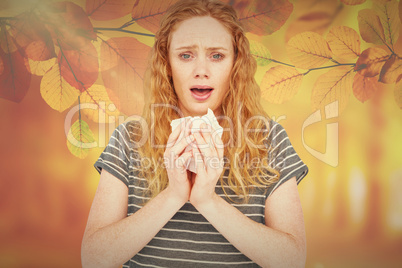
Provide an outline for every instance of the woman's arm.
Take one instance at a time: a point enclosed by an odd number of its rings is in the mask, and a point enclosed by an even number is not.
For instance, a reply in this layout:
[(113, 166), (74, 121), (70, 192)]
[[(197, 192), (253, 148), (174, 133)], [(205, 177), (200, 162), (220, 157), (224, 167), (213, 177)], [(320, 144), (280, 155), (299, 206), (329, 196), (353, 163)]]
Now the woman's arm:
[(163, 191), (157, 196), (149, 201), (145, 206), (131, 216), (127, 217), (128, 188), (125, 184), (106, 171), (102, 170), (99, 184), (90, 212), (82, 243), (81, 254), (83, 267), (119, 267), (127, 261), (144, 247), (173, 216), (181, 207), (184, 203), (167, 189)]
[(222, 235), (240, 251), (256, 263), (263, 267), (305, 267), (306, 251), (305, 233), (303, 215), (295, 177), (293, 177), (278, 188), (274, 192), (266, 201), (265, 212), (265, 217), (266, 225), (255, 222), (243, 214), (237, 209), (220, 197), (216, 195), (211, 199), (200, 204), (193, 204), (197, 209)]

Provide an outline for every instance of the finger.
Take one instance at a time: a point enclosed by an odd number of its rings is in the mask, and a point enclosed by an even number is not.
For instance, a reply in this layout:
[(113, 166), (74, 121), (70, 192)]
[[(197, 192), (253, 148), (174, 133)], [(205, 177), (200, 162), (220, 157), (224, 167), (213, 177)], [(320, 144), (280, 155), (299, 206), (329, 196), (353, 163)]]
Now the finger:
[(185, 128), (185, 120), (182, 120), (180, 124), (175, 128), (169, 136), (167, 143), (167, 147), (170, 147), (174, 145), (176, 140), (177, 140), (180, 134)]
[[(196, 148), (193, 148), (193, 156), (195, 160), (195, 164), (197, 172), (198, 175), (205, 175), (206, 172), (204, 160), (202, 155), (198, 147), (194, 147)], [(200, 176), (202, 177), (204, 176)]]
[(189, 161), (193, 155), (193, 154), (192, 150), (189, 151), (184, 153), (175, 161), (176, 167), (183, 171), (186, 170), (188, 165)]
[[(193, 135), (189, 135), (191, 136), (182, 139), (177, 143), (170, 149), (171, 153), (176, 156), (180, 156), (187, 147), (191, 142), (195, 141), (195, 139)], [(191, 150), (191, 148), (190, 146), (188, 150)]]
[(223, 142), (219, 136), (220, 135), (216, 135), (213, 139), (212, 137), (212, 141), (220, 159), (222, 159), (224, 154), (224, 149)]

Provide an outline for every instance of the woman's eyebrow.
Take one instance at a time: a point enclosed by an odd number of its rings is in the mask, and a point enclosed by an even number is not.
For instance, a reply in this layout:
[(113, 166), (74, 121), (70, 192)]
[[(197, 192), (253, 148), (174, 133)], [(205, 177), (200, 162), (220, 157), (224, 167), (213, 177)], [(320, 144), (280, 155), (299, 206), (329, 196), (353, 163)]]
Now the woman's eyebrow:
[[(193, 49), (199, 47), (196, 45), (193, 45), (189, 46), (182, 46), (175, 49), (176, 50), (186, 50)], [(206, 50), (223, 50), (227, 51), (229, 49), (222, 47), (207, 47)]]

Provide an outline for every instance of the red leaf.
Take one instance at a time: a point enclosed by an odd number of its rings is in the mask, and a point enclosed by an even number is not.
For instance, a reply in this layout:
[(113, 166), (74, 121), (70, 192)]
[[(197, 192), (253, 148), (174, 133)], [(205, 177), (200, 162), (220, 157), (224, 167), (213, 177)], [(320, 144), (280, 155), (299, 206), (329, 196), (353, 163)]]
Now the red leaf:
[(131, 12), (133, 5), (133, 1), (131, 0), (86, 0), (86, 13), (94, 20), (102, 21), (111, 20), (123, 17)]
[(141, 114), (144, 102), (143, 80), (147, 64), (150, 47), (145, 45), (134, 38), (130, 37), (120, 37), (116, 38), (112, 38), (102, 43), (101, 50), (101, 66), (102, 76), (106, 89), (113, 91), (109, 93), (110, 99), (115, 103), (119, 110), (129, 116), (136, 114)]
[(0, 49), (0, 62), (3, 64), (0, 64), (1, 68), (0, 77), (0, 97), (16, 102), (20, 102), (25, 96), (29, 88), (31, 79), (31, 75), (28, 71), (26, 65), (27, 65), (26, 60), (23, 56), (23, 53), (20, 48), (13, 52), (7, 51), (3, 51), (3, 49)]
[(132, 19), (136, 21), (140, 26), (150, 31), (155, 33), (159, 28), (160, 21), (163, 15), (170, 6), (174, 4), (178, 0), (168, 0), (164, 1), (156, 0), (136, 0), (133, 7), (132, 12)]
[(402, 59), (398, 57), (398, 56), (394, 54), (386, 61), (381, 70), (379, 78), (379, 81), (384, 83), (391, 84), (392, 84), (401, 80), (402, 78)]
[(71, 2), (57, 2), (49, 5), (44, 5), (40, 6), (40, 15), (48, 28), (53, 38), (65, 49), (77, 49), (86, 46), (91, 40), (95, 40), (97, 37), (93, 29), (93, 27), (87, 15), (81, 7)]
[(383, 84), (379, 82), (378, 81), (376, 77), (368, 77), (361, 75), (358, 73), (354, 76), (353, 87), (353, 92), (356, 98), (363, 103), (371, 98), (377, 90), (380, 90), (384, 88), (384, 84)]
[(27, 57), (33, 60), (40, 61), (47, 60), (55, 56), (54, 45), (50, 34), (43, 23), (38, 19), (35, 13), (31, 12), (27, 12), (16, 16), (14, 20), (10, 20), (10, 32), (14, 37), (17, 43), (20, 47), (24, 48)]
[(376, 47), (372, 47), (374, 48), (369, 48), (363, 51), (356, 62), (355, 71), (357, 71), (362, 75), (368, 77), (372, 77), (377, 75), (380, 73), (381, 69), (384, 64), (388, 59), (390, 55), (384, 50), (382, 48)]
[(82, 92), (87, 88), (94, 84), (98, 77), (99, 69), (98, 57), (96, 49), (92, 43), (88, 43), (86, 47), (82, 47), (81, 49), (73, 50), (65, 50), (61, 49), (58, 58), (59, 63), (60, 67), (60, 71), (64, 79), (71, 85), (78, 89)]
[(285, 23), (292, 12), (294, 6), (287, 0), (267, 0), (263, 1), (255, 0), (251, 1), (239, 0), (233, 0), (235, 1), (230, 1), (233, 7), (238, 13), (239, 20), (241, 21), (246, 31), (259, 35), (268, 35), (273, 33), (281, 28), (284, 23)]

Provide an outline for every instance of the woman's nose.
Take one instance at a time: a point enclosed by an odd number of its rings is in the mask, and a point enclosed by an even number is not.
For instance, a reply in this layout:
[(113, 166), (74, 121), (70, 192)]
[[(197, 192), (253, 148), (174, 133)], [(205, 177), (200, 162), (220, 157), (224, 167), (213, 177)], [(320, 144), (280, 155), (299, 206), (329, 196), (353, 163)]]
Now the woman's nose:
[(197, 78), (209, 78), (210, 76), (208, 64), (206, 60), (204, 59), (197, 59), (195, 63), (194, 76)]

